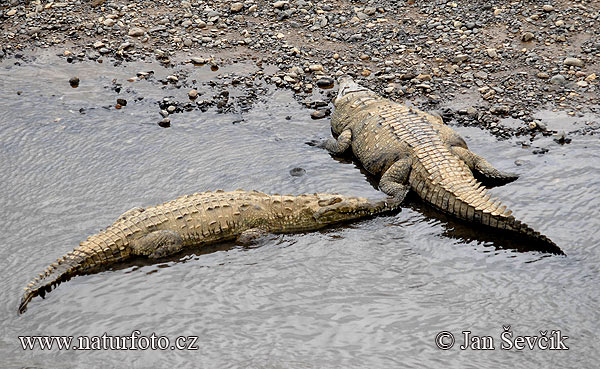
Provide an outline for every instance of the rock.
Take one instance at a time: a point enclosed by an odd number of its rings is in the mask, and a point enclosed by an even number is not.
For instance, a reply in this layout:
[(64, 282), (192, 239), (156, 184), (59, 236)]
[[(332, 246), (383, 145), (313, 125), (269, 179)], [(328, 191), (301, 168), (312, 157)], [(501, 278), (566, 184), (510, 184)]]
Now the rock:
[(93, 45), (94, 48), (98, 49), (103, 47), (106, 45), (101, 41), (96, 41)]
[(571, 139), (567, 137), (566, 133), (563, 131), (562, 131), (558, 133), (554, 139), (554, 141), (562, 145), (570, 143), (572, 141)]
[(317, 86), (321, 88), (329, 88), (333, 86), (334, 85), (334, 81), (332, 78), (326, 77), (322, 77), (324, 78), (319, 78), (316, 82)]
[(144, 35), (145, 34), (145, 30), (139, 27), (131, 27), (128, 33), (129, 36), (134, 37), (140, 37)]
[(165, 118), (158, 122), (158, 124), (159, 126), (165, 128), (169, 127), (171, 126), (169, 118)]
[(584, 81), (580, 81), (576, 82), (576, 84), (579, 88), (580, 87), (584, 88), (589, 86), (588, 82)]
[(183, 21), (181, 24), (182, 27), (186, 28), (192, 26), (193, 22), (192, 21), (188, 19), (188, 20)]
[(546, 12), (550, 12), (554, 10), (554, 7), (553, 6), (549, 4), (545, 4), (544, 6), (543, 4), (542, 10)]
[(489, 57), (494, 58), (498, 58), (498, 54), (496, 49), (494, 48), (488, 48), (486, 51)]
[(528, 42), (533, 40), (535, 36), (534, 35), (534, 34), (530, 32), (526, 32), (521, 35), (521, 40), (524, 42)]
[(474, 76), (477, 78), (482, 79), (486, 79), (488, 78), (488, 74), (486, 72), (482, 71), (479, 71), (474, 74)]
[(274, 8), (278, 9), (282, 9), (283, 8), (290, 2), (287, 1), (276, 1), (276, 2), (272, 4)]
[(236, 2), (231, 4), (230, 9), (231, 12), (234, 13), (240, 12), (243, 8), (244, 4), (240, 2)]
[(466, 111), (467, 115), (473, 118), (476, 118), (478, 116), (478, 112), (476, 108), (474, 107), (468, 107)]
[(170, 105), (169, 107), (168, 105), (167, 112), (170, 114), (174, 113), (176, 110), (177, 109), (176, 106), (172, 105)]
[(364, 69), (361, 73), (362, 76), (367, 77), (371, 74), (371, 71), (367, 69)]
[(371, 16), (375, 14), (376, 12), (376, 8), (374, 7), (367, 7), (364, 9), (364, 13), (367, 15)]
[(187, 38), (183, 41), (183, 45), (187, 47), (191, 47), (193, 44), (192, 40), (188, 38)]
[(469, 56), (465, 54), (459, 54), (454, 57), (453, 56), (452, 62), (455, 63), (461, 63), (469, 59)]
[(117, 104), (122, 106), (126, 106), (127, 104), (127, 100), (122, 98), (118, 98), (117, 100)]
[(567, 82), (566, 77), (560, 74), (556, 74), (558, 75), (554, 75), (550, 80), (550, 83), (558, 85), (563, 85)]
[(78, 87), (80, 80), (77, 76), (70, 78), (69, 82), (70, 86), (74, 88)]
[(311, 118), (315, 120), (324, 118), (326, 116), (326, 112), (322, 110), (316, 110), (311, 113)]
[(323, 66), (320, 64), (313, 64), (309, 66), (309, 70), (312, 72), (321, 71), (323, 71)]
[(102, 23), (104, 26), (111, 27), (116, 23), (114, 19), (112, 19), (108, 18), (110, 19), (105, 19)]
[(510, 111), (510, 107), (507, 105), (495, 105), (490, 108), (490, 113), (491, 113), (495, 115), (505, 115), (509, 113)]
[(593, 73), (589, 75), (585, 78), (585, 81), (594, 81), (598, 78), (597, 77), (595, 73)]
[(550, 77), (548, 73), (544, 72), (538, 72), (536, 76), (541, 79), (548, 79)]
[(302, 168), (297, 167), (290, 170), (290, 175), (295, 177), (299, 177), (304, 175), (305, 173), (306, 175), (306, 170)]
[(10, 10), (5, 14), (8, 16), (12, 16), (16, 14), (17, 10), (16, 9), (12, 9)]
[(584, 62), (580, 59), (572, 57), (567, 57), (563, 62), (564, 65), (580, 67), (582, 67), (584, 66)]
[(193, 64), (200, 65), (206, 64), (209, 60), (199, 57), (194, 57), (190, 58), (190, 60)]
[(198, 96), (198, 91), (195, 89), (193, 89), (188, 92), (188, 97), (193, 100), (194, 98), (195, 100)]

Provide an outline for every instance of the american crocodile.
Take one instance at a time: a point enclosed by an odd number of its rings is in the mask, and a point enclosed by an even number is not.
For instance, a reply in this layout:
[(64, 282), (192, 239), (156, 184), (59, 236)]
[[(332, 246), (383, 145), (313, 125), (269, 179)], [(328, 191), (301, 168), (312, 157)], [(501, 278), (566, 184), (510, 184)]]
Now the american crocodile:
[(38, 295), (42, 297), (56, 285), (76, 275), (89, 273), (136, 255), (158, 258), (176, 253), (187, 247), (204, 245), (233, 240), (248, 241), (264, 233), (291, 233), (317, 230), (330, 225), (394, 210), (400, 205), (390, 200), (371, 201), (364, 198), (344, 196), (336, 194), (270, 195), (255, 191), (236, 190), (232, 192), (204, 192), (180, 197), (172, 201), (148, 208), (135, 208), (125, 213), (113, 224), (104, 230), (89, 237), (73, 250), (52, 264), (26, 287), (18, 311), (23, 313), (31, 299)]
[(351, 148), (353, 154), (367, 171), (380, 178), (379, 186), (382, 191), (400, 201), (404, 199), (409, 190), (413, 190), (424, 200), (438, 209), (467, 221), (524, 235), (528, 240), (541, 244), (542, 248), (555, 253), (563, 253), (550, 239), (514, 218), (509, 210), (497, 200), (491, 200), (486, 188), (474, 177), (473, 172), (487, 181), (507, 183), (517, 179), (517, 175), (499, 171), (484, 159), (469, 150), (464, 140), (438, 117), (379, 96), (372, 91), (355, 83), (350, 77), (341, 77), (339, 85), (339, 91), (334, 103), (334, 111), (331, 121), (332, 132), (338, 139), (330, 139), (318, 144), (333, 154), (340, 154)]

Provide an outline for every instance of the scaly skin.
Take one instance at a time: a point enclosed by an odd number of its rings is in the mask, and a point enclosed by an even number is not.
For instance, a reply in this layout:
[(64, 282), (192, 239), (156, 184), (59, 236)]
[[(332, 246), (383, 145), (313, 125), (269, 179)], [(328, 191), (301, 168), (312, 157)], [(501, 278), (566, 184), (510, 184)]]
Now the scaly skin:
[(340, 81), (340, 89), (334, 104), (335, 110), (331, 118), (332, 131), (338, 138), (327, 140), (319, 145), (334, 154), (340, 154), (351, 148), (353, 153), (367, 171), (380, 178), (380, 190), (402, 201), (409, 190), (413, 190), (424, 200), (438, 209), (467, 221), (518, 233), (535, 242), (540, 242), (548, 252), (563, 253), (552, 241), (514, 218), (509, 210), (497, 200), (491, 200), (485, 188), (473, 176), (474, 171), (487, 181), (505, 183), (517, 179), (516, 175), (502, 172), (494, 168), (484, 159), (469, 151), (463, 139), (437, 117), (381, 97), (356, 83), (350, 77), (343, 77)]
[(233, 240), (245, 241), (264, 233), (291, 233), (317, 230), (329, 225), (395, 210), (400, 204), (394, 201), (370, 201), (364, 198), (344, 196), (336, 194), (270, 195), (255, 191), (236, 190), (232, 192), (207, 192), (179, 197), (175, 200), (145, 209), (135, 208), (125, 213), (113, 224), (103, 231), (89, 237), (76, 248), (52, 264), (26, 287), (18, 311), (23, 314), (30, 300), (37, 295), (43, 296), (55, 285), (76, 275), (88, 273), (136, 255), (158, 258), (176, 253), (189, 246), (198, 246)]

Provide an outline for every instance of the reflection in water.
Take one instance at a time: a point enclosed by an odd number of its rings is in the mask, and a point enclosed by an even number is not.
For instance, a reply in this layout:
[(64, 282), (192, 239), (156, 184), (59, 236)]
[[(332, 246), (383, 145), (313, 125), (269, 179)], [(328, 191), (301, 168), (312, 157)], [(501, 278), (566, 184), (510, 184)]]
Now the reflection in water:
[[(156, 367), (329, 367), (333, 368), (396, 367), (593, 367), (600, 359), (597, 338), (600, 294), (598, 236), (600, 213), (600, 145), (594, 136), (572, 136), (571, 144), (560, 146), (547, 137), (535, 141), (549, 152), (540, 156), (510, 140), (500, 141), (475, 128), (458, 128), (472, 148), (499, 168), (520, 172), (520, 180), (491, 190), (524, 221), (553, 239), (569, 256), (561, 257), (499, 249), (504, 242), (435, 214), (415, 200), (399, 213), (313, 233), (268, 237), (250, 249), (227, 244), (206, 251), (198, 250), (153, 264), (141, 260), (93, 275), (77, 277), (34, 305), (21, 318), (15, 314), (23, 285), (39, 270), (132, 207), (156, 204), (184, 194), (206, 190), (243, 188), (282, 193), (333, 192), (377, 198), (381, 196), (352, 163), (338, 162), (321, 150), (304, 145), (307, 140), (329, 137), (328, 121), (311, 121), (310, 112), (299, 106), (288, 92), (271, 91), (253, 108), (241, 114), (217, 114), (213, 109), (172, 114), (172, 128), (162, 129), (155, 123), (161, 119), (157, 102), (168, 96), (180, 102), (188, 102), (187, 90), (154, 84), (174, 73), (155, 64), (68, 64), (49, 55), (16, 67), (13, 59), (0, 63), (0, 107), (4, 114), (0, 132), (0, 167), (4, 190), (0, 196), (5, 215), (0, 220), (4, 243), (0, 251), (4, 299), (0, 305), (2, 336), (0, 367)], [(200, 351), (88, 351), (22, 351), (18, 335), (126, 335), (137, 329), (145, 335), (198, 335)], [(504, 323), (522, 336), (556, 328), (572, 338), (569, 352), (522, 351), (517, 354), (499, 349), (487, 352), (452, 350), (440, 352), (433, 341), (437, 332), (447, 330), (459, 336), (463, 329), (499, 338)], [(217, 73), (231, 73), (227, 65), (212, 73), (208, 65), (189, 68), (189, 78), (205, 82)], [(139, 71), (154, 70), (154, 79), (128, 82)], [(198, 85), (201, 97), (219, 94), (208, 86)], [(72, 89), (67, 81), (76, 74), (81, 80), (78, 88)], [(118, 97), (129, 102), (119, 110), (113, 108)], [(306, 170), (303, 176), (290, 175), (292, 167)], [(113, 88), (114, 79), (124, 87), (118, 94)]]

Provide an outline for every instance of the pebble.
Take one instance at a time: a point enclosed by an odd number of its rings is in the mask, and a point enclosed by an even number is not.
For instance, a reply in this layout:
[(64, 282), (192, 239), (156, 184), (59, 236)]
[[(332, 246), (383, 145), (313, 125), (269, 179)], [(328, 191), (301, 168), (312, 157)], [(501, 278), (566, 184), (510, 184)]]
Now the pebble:
[(200, 65), (205, 64), (209, 61), (208, 60), (200, 57), (192, 57), (190, 59), (193, 64)]
[(498, 58), (498, 54), (496, 49), (494, 48), (488, 48), (486, 51), (489, 57), (494, 58)]
[(122, 106), (126, 106), (127, 104), (127, 100), (122, 98), (118, 98), (117, 100), (117, 104)]
[(593, 73), (589, 75), (584, 79), (587, 81), (594, 81), (598, 78), (597, 77), (596, 73)]
[(334, 82), (335, 81), (331, 78), (325, 77), (321, 78), (319, 78), (316, 82), (317, 86), (321, 88), (328, 88), (333, 86)]
[(563, 62), (564, 65), (573, 66), (582, 67), (584, 66), (584, 62), (580, 59), (573, 57), (567, 57)]
[(188, 97), (193, 100), (194, 98), (195, 100), (198, 96), (198, 91), (195, 89), (193, 89), (188, 92)]
[(524, 42), (528, 42), (534, 39), (534, 34), (530, 32), (526, 32), (521, 35), (521, 40)]
[(474, 76), (477, 78), (482, 79), (486, 79), (488, 78), (488, 74), (486, 72), (482, 71), (479, 71), (474, 74)]
[(320, 64), (313, 64), (309, 66), (309, 70), (312, 72), (321, 71), (323, 71), (323, 66)]
[(551, 79), (550, 77), (550, 83), (554, 84), (561, 85), (565, 84), (567, 82), (566, 78), (562, 75), (560, 74), (556, 74), (558, 75), (554, 75)]
[(549, 4), (544, 4), (546, 5), (543, 5), (542, 9), (546, 12), (550, 12), (554, 10), (554, 7), (553, 6)]
[(145, 30), (139, 27), (131, 27), (128, 33), (129, 36), (134, 37), (140, 37), (144, 35), (145, 31)]
[(279, 9), (283, 8), (283, 7), (289, 3), (288, 1), (276, 1), (276, 2), (272, 4), (274, 8)]
[(548, 79), (550, 77), (548, 73), (544, 72), (538, 72), (536, 76), (541, 79)]
[(326, 112), (322, 110), (316, 110), (311, 113), (311, 118), (315, 120), (324, 118), (326, 116)]
[(12, 16), (16, 14), (17, 10), (16, 9), (12, 9), (10, 10), (5, 14), (8, 16)]
[(172, 126), (169, 118), (165, 118), (158, 122), (158, 124), (159, 126), (165, 128)]
[(77, 76), (70, 78), (69, 82), (70, 86), (74, 88), (78, 87), (80, 80)]
[(232, 3), (230, 9), (231, 12), (234, 13), (240, 12), (243, 8), (244, 4), (240, 2), (234, 2), (236, 3)]
[(490, 108), (490, 113), (491, 113), (495, 115), (505, 115), (509, 113), (510, 111), (510, 107), (507, 105), (495, 105)]

